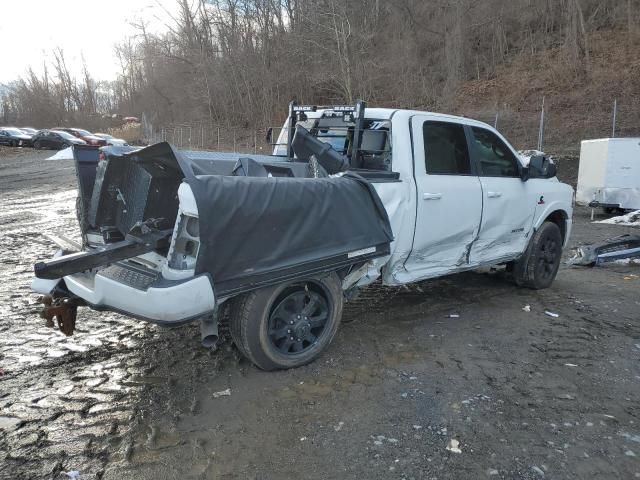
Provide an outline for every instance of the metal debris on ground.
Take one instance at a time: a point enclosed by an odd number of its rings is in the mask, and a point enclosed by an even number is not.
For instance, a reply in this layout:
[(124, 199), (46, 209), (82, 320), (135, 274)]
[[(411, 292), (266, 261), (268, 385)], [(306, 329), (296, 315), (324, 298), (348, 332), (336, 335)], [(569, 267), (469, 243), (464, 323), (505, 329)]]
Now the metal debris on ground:
[(556, 398), (563, 400), (575, 400), (575, 397), (571, 395), (567, 394), (560, 394), (559, 396), (558, 394)]
[(558, 318), (559, 316), (559, 314), (549, 311), (545, 311), (545, 314), (553, 318)]
[(454, 439), (450, 439), (446, 447), (446, 450), (450, 451), (453, 453), (462, 453), (461, 449), (459, 447), (460, 442), (458, 440)]
[(540, 468), (536, 466), (534, 466), (533, 465), (532, 470), (540, 476), (543, 477), (545, 476), (545, 472)]
[(640, 258), (640, 236), (628, 234), (613, 238), (598, 244), (580, 246), (574, 249), (574, 256), (567, 262), (572, 265), (592, 266), (623, 259)]
[(228, 389), (216, 392), (213, 393), (213, 398), (218, 398), (226, 396), (231, 396), (231, 391), (229, 387)]

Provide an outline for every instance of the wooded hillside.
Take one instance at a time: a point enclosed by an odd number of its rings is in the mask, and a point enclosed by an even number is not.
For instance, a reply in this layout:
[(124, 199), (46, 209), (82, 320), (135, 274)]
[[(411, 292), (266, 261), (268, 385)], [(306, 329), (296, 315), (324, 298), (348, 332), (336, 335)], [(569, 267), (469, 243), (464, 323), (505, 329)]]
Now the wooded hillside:
[(4, 99), (4, 115), (25, 124), (57, 124), (104, 113), (144, 114), (157, 126), (180, 122), (201, 122), (228, 127), (255, 128), (281, 123), (290, 99), (308, 103), (346, 103), (361, 98), (371, 105), (426, 109), (474, 116), (495, 123), (521, 147), (535, 147), (538, 117), (543, 96), (549, 113), (548, 137), (554, 144), (610, 134), (613, 99), (620, 105), (620, 134), (640, 135), (640, 54), (639, 0), (178, 0), (181, 9), (168, 30), (163, 35), (150, 35), (143, 22), (137, 26), (138, 36), (124, 40), (117, 48), (121, 71), (117, 82), (98, 84), (87, 71), (82, 79), (71, 79), (61, 51), (54, 54), (51, 73), (42, 77), (31, 73), (16, 83)]

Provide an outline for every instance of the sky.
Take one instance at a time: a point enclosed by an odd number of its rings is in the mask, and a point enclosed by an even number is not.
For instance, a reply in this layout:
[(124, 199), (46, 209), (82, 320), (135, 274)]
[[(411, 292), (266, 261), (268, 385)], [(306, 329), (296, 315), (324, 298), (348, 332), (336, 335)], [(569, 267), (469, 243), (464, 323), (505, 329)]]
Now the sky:
[(93, 77), (99, 80), (115, 80), (118, 64), (114, 52), (114, 45), (123, 39), (136, 33), (130, 22), (138, 23), (141, 18), (148, 22), (148, 31), (157, 32), (164, 30), (164, 25), (171, 22), (170, 15), (176, 12), (176, 0), (0, 0), (0, 48), (2, 52), (0, 66), (0, 85), (24, 75), (30, 65), (38, 72), (42, 72), (44, 62), (53, 59), (52, 49), (59, 47), (64, 50), (68, 68), (75, 74), (81, 74), (83, 56)]

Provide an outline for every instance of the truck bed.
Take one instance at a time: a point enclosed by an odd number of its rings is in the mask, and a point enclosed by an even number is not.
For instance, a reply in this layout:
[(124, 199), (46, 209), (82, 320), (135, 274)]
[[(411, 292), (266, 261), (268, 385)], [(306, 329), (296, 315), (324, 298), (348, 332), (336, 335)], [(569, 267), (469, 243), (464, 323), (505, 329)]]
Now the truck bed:
[[(173, 230), (175, 236), (182, 218), (179, 210), (178, 189), (184, 181), (190, 188), (198, 210), (197, 256), (193, 276), (206, 275), (211, 279), (217, 299), (264, 286), (361, 263), (371, 258), (387, 255), (393, 237), (386, 211), (372, 185), (360, 175), (349, 172), (337, 177), (309, 178), (307, 163), (282, 160), (278, 157), (212, 152), (178, 151), (165, 142), (137, 150), (103, 148), (106, 158), (98, 162), (98, 150), (85, 147), (74, 149), (79, 181), (79, 217), (85, 241), (84, 253), (39, 263), (35, 274), (41, 278), (63, 277), (92, 268), (99, 271), (124, 260), (122, 252), (128, 249), (135, 255), (150, 250), (167, 258), (173, 242), (137, 248), (134, 243), (143, 242), (151, 234)], [(101, 238), (105, 245), (92, 243), (91, 238)], [(110, 257), (109, 249), (120, 254)]]

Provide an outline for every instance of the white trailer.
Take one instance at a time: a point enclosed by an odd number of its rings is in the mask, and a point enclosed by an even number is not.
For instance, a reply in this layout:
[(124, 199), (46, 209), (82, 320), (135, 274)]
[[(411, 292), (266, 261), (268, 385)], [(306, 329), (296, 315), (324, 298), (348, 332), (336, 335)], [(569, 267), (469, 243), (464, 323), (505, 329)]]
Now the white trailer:
[(610, 212), (616, 209), (640, 209), (640, 138), (605, 138), (603, 139), (585, 140), (581, 142), (581, 147), (576, 200), (578, 204), (591, 206), (595, 208), (601, 207)]

